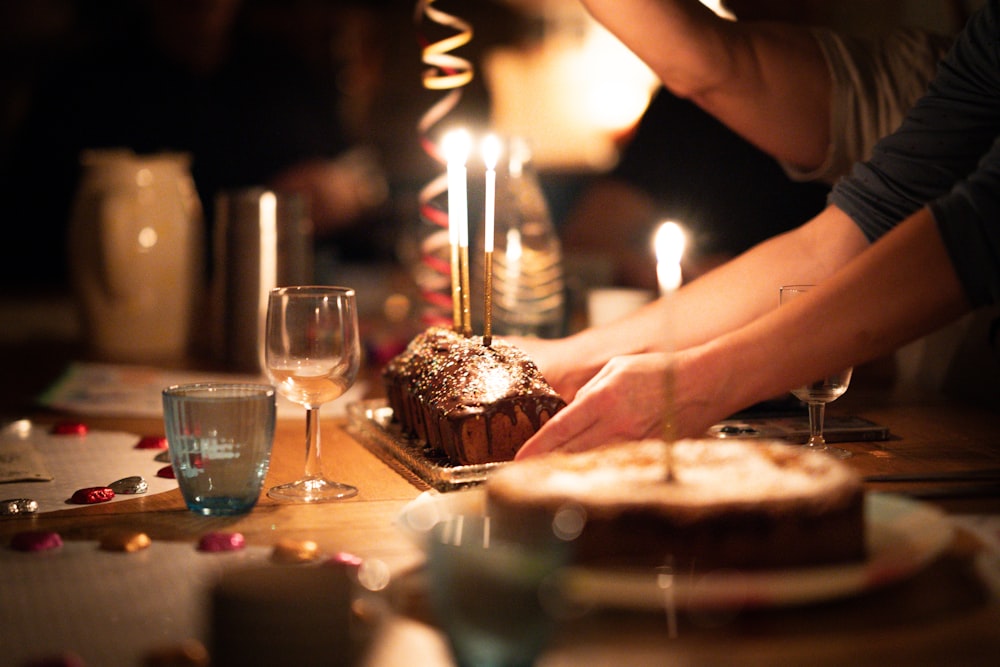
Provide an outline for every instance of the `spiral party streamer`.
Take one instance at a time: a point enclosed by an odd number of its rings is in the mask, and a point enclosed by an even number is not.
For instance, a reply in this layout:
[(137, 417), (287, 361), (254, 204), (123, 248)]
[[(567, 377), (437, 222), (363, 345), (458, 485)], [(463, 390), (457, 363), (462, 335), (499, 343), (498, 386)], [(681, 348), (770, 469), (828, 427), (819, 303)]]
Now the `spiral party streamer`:
[[(425, 89), (448, 92), (424, 113), (417, 124), (421, 148), (440, 165), (445, 163), (440, 149), (429, 136), (432, 129), (457, 106), (462, 96), (462, 89), (473, 79), (473, 68), (471, 62), (450, 53), (472, 41), (473, 28), (468, 22), (433, 7), (434, 0), (418, 0), (415, 9), (414, 21), (419, 27), (424, 19), (453, 30), (454, 34), (433, 42), (419, 34), (422, 62), (429, 67), (423, 72), (422, 82)], [(447, 212), (441, 208), (440, 197), (447, 192), (447, 175), (443, 172), (423, 187), (419, 193), (419, 209), (421, 221), (420, 264), (416, 278), (425, 305), (424, 318), (428, 324), (442, 325), (449, 320), (447, 313), (454, 303), (450, 288), (452, 267), (449, 258), (450, 249)]]

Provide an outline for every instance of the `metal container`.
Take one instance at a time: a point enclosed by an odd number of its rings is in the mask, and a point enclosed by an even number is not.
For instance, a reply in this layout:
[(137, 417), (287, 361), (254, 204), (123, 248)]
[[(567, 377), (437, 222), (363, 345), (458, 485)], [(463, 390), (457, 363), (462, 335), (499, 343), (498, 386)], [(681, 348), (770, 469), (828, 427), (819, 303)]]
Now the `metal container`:
[(260, 187), (222, 192), (216, 199), (213, 272), (214, 333), (213, 356), (230, 370), (251, 373), (262, 373), (264, 369), (264, 335), (268, 292), (275, 287), (313, 283), (313, 227), (304, 198), (296, 194), (280, 193)]

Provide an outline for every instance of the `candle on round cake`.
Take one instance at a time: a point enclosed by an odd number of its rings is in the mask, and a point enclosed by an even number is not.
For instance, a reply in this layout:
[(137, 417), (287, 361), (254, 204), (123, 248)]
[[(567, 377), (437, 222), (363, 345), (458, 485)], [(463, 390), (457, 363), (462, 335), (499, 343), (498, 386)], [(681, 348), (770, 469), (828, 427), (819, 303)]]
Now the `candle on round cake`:
[[(683, 280), (681, 263), (687, 241), (683, 228), (677, 222), (665, 221), (658, 227), (653, 239), (654, 250), (656, 257), (656, 269), (661, 299), (670, 298), (675, 291), (681, 287)], [(674, 411), (674, 382), (673, 371), (665, 374), (665, 402), (663, 408), (663, 424), (662, 437), (664, 441), (664, 478), (669, 482), (674, 481), (672, 456), (676, 422)], [(673, 331), (668, 329), (661, 334), (669, 350), (673, 348)]]

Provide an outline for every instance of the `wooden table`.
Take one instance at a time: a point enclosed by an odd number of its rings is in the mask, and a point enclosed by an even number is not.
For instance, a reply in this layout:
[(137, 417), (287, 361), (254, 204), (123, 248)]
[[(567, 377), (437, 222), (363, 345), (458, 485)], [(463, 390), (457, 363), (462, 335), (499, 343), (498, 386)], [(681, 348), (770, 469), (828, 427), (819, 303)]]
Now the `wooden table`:
[[(97, 539), (108, 530), (121, 527), (145, 532), (153, 539), (193, 541), (206, 532), (214, 530), (240, 531), (251, 544), (272, 545), (283, 539), (314, 540), (325, 553), (350, 552), (362, 557), (378, 557), (401, 567), (411, 564), (418, 555), (409, 541), (393, 527), (393, 519), (403, 506), (425, 488), (390, 468), (345, 432), (343, 420), (323, 419), (322, 429), (324, 462), (331, 475), (359, 486), (359, 495), (349, 500), (317, 505), (280, 504), (264, 495), (250, 514), (234, 517), (203, 517), (188, 511), (178, 490), (107, 505), (94, 505), (43, 514), (36, 517), (0, 521), (0, 536), (15, 530), (42, 528), (58, 531), (65, 539)], [(280, 419), (277, 423), (272, 461), (264, 488), (303, 476), (305, 448), (304, 421)], [(116, 430), (148, 435), (163, 434), (163, 424), (157, 420), (133, 419), (85, 418), (91, 429)]]
[[(973, 565), (982, 545), (970, 535), (961, 532), (951, 549), (930, 567), (902, 583), (853, 598), (806, 606), (719, 614), (680, 614), (677, 637), (669, 639), (661, 613), (592, 612), (565, 626), (541, 661), (542, 665), (836, 665), (964, 665), (995, 664), (1000, 651), (1000, 602), (975, 574)], [(154, 540), (191, 541), (210, 530), (240, 530), (251, 544), (273, 545), (282, 538), (315, 540), (327, 554), (345, 551), (387, 563), (397, 583), (382, 595), (396, 610), (386, 615), (364, 663), (375, 667), (451, 664), (442, 636), (428, 623), (420, 595), (414, 596), (412, 569), (421, 562), (421, 551), (393, 525), (398, 512), (424, 488), (375, 456), (344, 430), (344, 422), (330, 419), (323, 422), (324, 456), (334, 477), (357, 485), (361, 492), (352, 500), (314, 506), (279, 504), (265, 497), (249, 515), (232, 518), (204, 518), (187, 511), (178, 491), (107, 505), (98, 505), (28, 517), (0, 519), (0, 542), (6, 543), (12, 534), (27, 529), (57, 530), (66, 540), (92, 540), (117, 527), (144, 531)], [(994, 414), (974, 408), (933, 402), (896, 405), (857, 393), (839, 407), (889, 426), (893, 437), (886, 442), (845, 444), (856, 454), (848, 461), (865, 475), (974, 468), (1000, 468), (1000, 452)], [(280, 420), (267, 484), (291, 480), (303, 471), (304, 424), (297, 420)], [(950, 512), (1000, 515), (1000, 491), (989, 496), (940, 499), (939, 504)], [(162, 424), (154, 420), (87, 418), (91, 428), (129, 431), (140, 434), (162, 433)], [(926, 487), (913, 484), (883, 483), (870, 485), (873, 490), (903, 491)]]

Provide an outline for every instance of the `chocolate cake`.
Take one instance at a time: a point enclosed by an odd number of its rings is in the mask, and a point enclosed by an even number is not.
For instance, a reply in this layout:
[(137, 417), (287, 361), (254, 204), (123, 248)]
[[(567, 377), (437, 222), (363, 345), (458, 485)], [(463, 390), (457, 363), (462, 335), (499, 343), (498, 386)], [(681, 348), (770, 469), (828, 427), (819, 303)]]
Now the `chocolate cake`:
[(548, 528), (559, 509), (569, 507), (582, 510), (586, 522), (574, 545), (578, 562), (606, 566), (656, 566), (670, 563), (689, 570), (786, 568), (858, 561), (865, 557), (863, 494), (860, 478), (845, 464), (827, 455), (780, 442), (683, 440), (670, 446), (657, 439), (606, 446), (578, 454), (552, 454), (509, 464), (491, 475), (486, 484), (487, 509), (498, 535), (505, 533), (526, 537)]
[(465, 337), (446, 328), (432, 327), (414, 338), (405, 351), (389, 362), (382, 374), (390, 407), (404, 434), (443, 451), (453, 463), (464, 465), (511, 460), (522, 444), (565, 404), (544, 379), (536, 365), (519, 349), (495, 337), (487, 348), (481, 336)]

